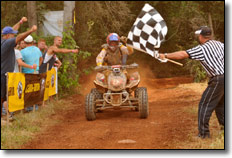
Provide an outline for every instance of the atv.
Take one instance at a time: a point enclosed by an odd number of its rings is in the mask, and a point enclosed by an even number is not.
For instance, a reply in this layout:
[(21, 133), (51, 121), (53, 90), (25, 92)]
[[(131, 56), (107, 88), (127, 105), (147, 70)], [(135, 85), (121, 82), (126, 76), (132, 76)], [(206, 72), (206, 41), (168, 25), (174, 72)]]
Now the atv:
[[(86, 96), (85, 103), (85, 113), (86, 119), (90, 121), (96, 119), (96, 113), (103, 110), (111, 108), (116, 109), (127, 108), (131, 108), (132, 110), (139, 111), (140, 118), (147, 118), (149, 113), (148, 97), (147, 93), (147, 89), (144, 87), (138, 87), (140, 80), (140, 76), (138, 72), (134, 72), (128, 77), (127, 73), (127, 69), (134, 69), (138, 68), (138, 64), (134, 64), (128, 65), (123, 65), (103, 66), (99, 66), (95, 67), (95, 71), (97, 71), (96, 79), (94, 80), (94, 84), (96, 88), (91, 89), (91, 92)], [(108, 75), (105, 75), (106, 70), (108, 73)]]

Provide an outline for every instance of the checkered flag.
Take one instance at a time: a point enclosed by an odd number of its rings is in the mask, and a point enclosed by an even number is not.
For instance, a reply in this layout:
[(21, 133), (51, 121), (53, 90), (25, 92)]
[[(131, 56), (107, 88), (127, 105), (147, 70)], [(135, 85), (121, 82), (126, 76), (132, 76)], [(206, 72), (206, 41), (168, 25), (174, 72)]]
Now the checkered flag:
[(159, 48), (161, 44), (162, 40), (163, 42), (167, 33), (167, 28), (166, 24), (164, 20), (161, 16), (153, 7), (148, 4), (145, 4), (135, 22), (128, 35), (128, 39), (127, 44), (130, 45), (136, 49), (137, 49), (146, 53), (147, 53), (156, 58), (158, 58), (158, 51), (155, 51), (155, 48)]

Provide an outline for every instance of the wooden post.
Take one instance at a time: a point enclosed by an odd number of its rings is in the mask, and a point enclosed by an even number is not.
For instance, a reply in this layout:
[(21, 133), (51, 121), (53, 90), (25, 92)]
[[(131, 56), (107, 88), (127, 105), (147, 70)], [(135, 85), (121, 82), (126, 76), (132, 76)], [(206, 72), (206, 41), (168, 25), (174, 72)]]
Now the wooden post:
[[(22, 66), (19, 66), (19, 72), (22, 73)], [(21, 114), (23, 114), (23, 110), (19, 110), (21, 111)]]
[(58, 101), (58, 68), (56, 66), (56, 101)]
[(58, 94), (56, 94), (56, 101), (58, 101)]
[[(8, 74), (7, 72), (6, 81), (6, 99), (7, 103), (6, 101), (7, 107), (6, 105), (7, 119), (7, 124), (6, 122), (8, 128), (9, 122), (9, 116), (8, 107), (9, 103), (8, 105), (9, 101), (8, 96)], [(5, 103), (6, 102), (3, 102), (3, 107)], [(5, 107), (4, 106), (4, 108), (5, 108)]]
[[(47, 68), (46, 72), (48, 72), (49, 68), (49, 63), (47, 63)], [(42, 107), (45, 107), (45, 101), (43, 99)], [(45, 89), (46, 87), (46, 81), (45, 83)]]
[(47, 68), (46, 73), (49, 69), (49, 63), (47, 63)]
[(19, 72), (22, 73), (22, 66), (19, 66)]
[[(35, 108), (36, 108), (34, 103), (33, 108), (33, 112), (35, 112)], [(34, 69), (34, 74), (36, 74), (36, 69)]]
[[(5, 108), (6, 106), (7, 119), (7, 127), (9, 123), (9, 115), (10, 117), (8, 110), (9, 110), (8, 107), (8, 103), (4, 102), (3, 105), (4, 106), (6, 104)], [(8, 102), (8, 101), (7, 100), (7, 102)]]

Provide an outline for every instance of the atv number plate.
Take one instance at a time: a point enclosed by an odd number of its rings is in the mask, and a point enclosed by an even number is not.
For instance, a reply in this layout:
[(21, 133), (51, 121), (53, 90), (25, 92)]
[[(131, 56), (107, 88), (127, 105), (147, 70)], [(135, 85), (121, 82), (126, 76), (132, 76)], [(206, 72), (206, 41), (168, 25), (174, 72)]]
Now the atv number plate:
[(122, 94), (111, 94), (111, 100), (112, 104), (121, 104), (122, 100)]

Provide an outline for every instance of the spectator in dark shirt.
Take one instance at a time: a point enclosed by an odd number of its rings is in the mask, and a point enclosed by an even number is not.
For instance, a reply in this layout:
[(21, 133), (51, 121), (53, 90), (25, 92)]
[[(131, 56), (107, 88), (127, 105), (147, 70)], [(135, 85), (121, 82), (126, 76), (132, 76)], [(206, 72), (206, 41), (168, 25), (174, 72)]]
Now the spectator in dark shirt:
[(19, 29), (20, 25), (27, 21), (27, 18), (25, 17), (24, 16), (21, 20), (12, 27), (8, 26), (4, 27), (2, 31), (1, 46), (1, 110), (2, 108), (2, 104), (5, 100), (6, 102), (6, 73), (8, 72), (12, 72), (14, 71), (15, 63), (15, 53), (14, 49), (17, 44), (18, 43), (29, 35), (37, 30), (37, 26), (33, 25), (31, 29), (25, 32), (20, 34), (15, 37), (15, 33), (16, 34), (19, 32), (17, 30)]

